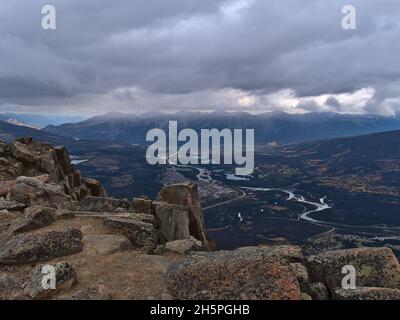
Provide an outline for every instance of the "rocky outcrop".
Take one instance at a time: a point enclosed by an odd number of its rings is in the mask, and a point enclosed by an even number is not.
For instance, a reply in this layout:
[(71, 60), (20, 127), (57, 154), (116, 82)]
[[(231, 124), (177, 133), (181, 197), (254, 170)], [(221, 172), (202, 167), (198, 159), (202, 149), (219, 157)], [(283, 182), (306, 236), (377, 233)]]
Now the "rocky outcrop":
[(152, 249), (156, 247), (158, 242), (158, 232), (152, 224), (142, 222), (131, 219), (117, 218), (109, 218), (104, 221), (104, 225), (116, 233), (124, 236), (131, 241), (134, 246), (139, 247), (144, 247), (148, 249)]
[(184, 260), (180, 262), (173, 263), (169, 268), (166, 275), (166, 280), (170, 291), (175, 298), (182, 299), (234, 299), (246, 299), (301, 300), (301, 293), (298, 280), (290, 265), (294, 257), (290, 254), (286, 254), (287, 248), (271, 249), (267, 247), (250, 247), (238, 249), (234, 251), (222, 251), (210, 253), (194, 253)]
[(82, 235), (80, 231), (76, 229), (67, 229), (60, 231), (45, 231), (37, 233), (31, 233), (19, 234), (0, 247), (0, 265), (15, 265), (48, 260), (59, 257), (70, 255), (81, 251), (83, 246), (82, 243)]
[[(59, 191), (68, 196), (73, 200), (79, 200), (88, 195), (101, 196), (105, 196), (105, 191), (99, 182), (93, 179), (82, 179), (79, 170), (76, 170), (71, 163), (69, 155), (67, 151), (64, 147), (55, 147), (45, 144), (41, 144), (32, 140), (32, 138), (21, 138), (9, 144), (1, 143), (0, 154), (1, 163), (0, 168), (0, 196), (7, 196), (12, 190), (15, 184), (15, 180), (22, 176), (31, 177), (46, 176), (46, 180), (41, 181), (44, 183), (55, 184), (59, 186)], [(14, 196), (18, 194), (18, 190), (23, 192), (26, 198), (30, 194), (34, 193), (36, 188), (43, 189), (42, 185), (23, 184), (13, 191)], [(37, 199), (42, 198), (38, 195)]]
[(187, 206), (170, 204), (165, 202), (155, 202), (154, 207), (156, 222), (160, 229), (161, 234), (166, 242), (171, 241), (185, 239), (189, 239), (191, 235), (189, 228), (189, 209)]
[(44, 183), (36, 178), (30, 177), (22, 177), (17, 178), (16, 185), (11, 188), (10, 192), (7, 197), (9, 200), (24, 204), (26, 206), (36, 205), (40, 205), (52, 207), (57, 208), (67, 207), (70, 200), (69, 196), (62, 192), (61, 187), (55, 184), (48, 184)]
[(208, 247), (204, 224), (204, 220), (197, 188), (197, 185), (192, 183), (180, 183), (182, 184), (169, 185), (163, 188), (162, 189), (159, 194), (157, 200), (166, 202), (170, 204), (185, 206), (189, 208), (189, 231), (191, 235), (202, 242), (204, 246)]
[(47, 299), (61, 292), (70, 290), (76, 281), (77, 278), (75, 270), (66, 262), (53, 264), (55, 275), (55, 288), (52, 288), (43, 286), (43, 280), (45, 275), (48, 271), (45, 269), (43, 269), (44, 265), (40, 265), (35, 268), (28, 276), (26, 282), (22, 285), (24, 292), (24, 294), (33, 299)]

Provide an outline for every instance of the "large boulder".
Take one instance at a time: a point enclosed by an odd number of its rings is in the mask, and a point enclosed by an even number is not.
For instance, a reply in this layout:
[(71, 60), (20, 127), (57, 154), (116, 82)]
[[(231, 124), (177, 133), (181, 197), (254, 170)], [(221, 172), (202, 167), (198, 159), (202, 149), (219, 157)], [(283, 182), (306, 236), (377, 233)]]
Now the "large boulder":
[(44, 287), (42, 282), (45, 275), (47, 274), (42, 272), (48, 270), (43, 269), (44, 265), (40, 265), (35, 268), (27, 277), (26, 281), (22, 284), (24, 294), (33, 299), (47, 299), (61, 292), (65, 292), (71, 289), (75, 282), (77, 278), (75, 270), (67, 262), (58, 263), (53, 265), (55, 273), (55, 289)]
[(177, 299), (204, 299), (208, 300), (221, 299), (236, 300), (240, 299), (273, 300), (287, 299), (292, 300), (300, 300), (302, 296), (296, 274), (292, 270), (290, 263), (298, 261), (290, 254), (286, 256), (287, 249), (272, 249), (268, 247), (246, 247), (231, 251), (205, 252), (193, 253), (182, 261), (175, 262), (170, 265), (165, 276), (166, 282), (171, 293)]
[(161, 189), (158, 195), (157, 199), (160, 201), (164, 201), (170, 204), (185, 206), (189, 207), (189, 226), (190, 234), (202, 242), (204, 246), (208, 246), (207, 241), (202, 210), (198, 193), (197, 185), (192, 183), (181, 183), (179, 184), (169, 185)]
[(354, 267), (356, 271), (356, 283), (357, 287), (377, 287), (400, 288), (400, 266), (395, 256), (390, 248), (356, 248), (358, 249), (339, 250), (322, 253), (318, 255), (308, 257), (307, 261), (307, 265), (311, 281), (325, 283), (331, 291), (342, 286), (342, 279), (346, 276), (342, 272), (343, 267), (349, 265)]
[(52, 208), (45, 207), (39, 206), (33, 206), (25, 209), (22, 216), (15, 221), (11, 227), (12, 231), (16, 234), (29, 231), (35, 229), (48, 225), (56, 220), (56, 210)]
[(10, 146), (9, 150), (12, 156), (14, 156), (16, 159), (26, 163), (31, 163), (35, 162), (35, 154), (34, 154), (32, 149), (30, 149), (28, 144), (23, 143), (18, 140), (10, 144)]
[(190, 224), (189, 212), (189, 208), (187, 206), (170, 204), (165, 202), (154, 202), (154, 210), (155, 214), (156, 222), (159, 227), (161, 235), (162, 235), (166, 242), (177, 240), (185, 239), (189, 239), (191, 235), (190, 234), (189, 224)]
[(9, 195), (9, 199), (22, 203), (28, 206), (35, 205), (40, 205), (52, 207), (57, 208), (64, 208), (68, 206), (71, 201), (71, 198), (65, 194), (59, 185), (55, 184), (50, 184), (43, 182), (40, 178), (20, 176), (16, 180), (16, 185), (11, 188)]
[(119, 218), (109, 218), (104, 221), (104, 225), (109, 228), (116, 233), (124, 236), (131, 241), (134, 246), (139, 247), (144, 247), (150, 249), (155, 248), (158, 242), (158, 232), (152, 224), (142, 222), (131, 219)]
[(15, 265), (48, 260), (77, 253), (81, 251), (83, 247), (82, 242), (82, 234), (78, 229), (71, 228), (59, 231), (44, 231), (36, 233), (31, 233), (19, 234), (0, 247), (0, 265)]

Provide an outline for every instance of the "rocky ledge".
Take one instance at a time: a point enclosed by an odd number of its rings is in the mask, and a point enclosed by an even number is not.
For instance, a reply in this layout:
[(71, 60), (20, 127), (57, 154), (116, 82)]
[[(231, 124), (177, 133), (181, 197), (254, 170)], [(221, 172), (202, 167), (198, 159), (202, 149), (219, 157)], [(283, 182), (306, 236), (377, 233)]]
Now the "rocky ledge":
[[(105, 190), (98, 181), (81, 176), (71, 163), (66, 149), (38, 143), (27, 137), (8, 144), (0, 142), (0, 299), (214, 299), (371, 300), (400, 299), (400, 265), (390, 248), (362, 248), (325, 252), (319, 255), (305, 256), (301, 247), (291, 245), (246, 247), (230, 251), (216, 251), (214, 243), (207, 238), (201, 206), (196, 185), (183, 183), (165, 186), (154, 201), (144, 197), (130, 200), (107, 197)], [(356, 289), (342, 289), (343, 266), (353, 266), (356, 272)], [(47, 289), (42, 285), (43, 277), (42, 271), (52, 266), (55, 273), (55, 289)]]

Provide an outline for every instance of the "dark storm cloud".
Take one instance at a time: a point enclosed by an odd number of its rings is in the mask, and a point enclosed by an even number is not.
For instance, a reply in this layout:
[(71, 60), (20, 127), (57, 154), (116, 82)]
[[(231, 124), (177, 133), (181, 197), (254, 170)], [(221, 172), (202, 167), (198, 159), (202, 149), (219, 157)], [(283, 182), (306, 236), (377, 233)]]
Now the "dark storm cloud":
[[(76, 102), (79, 95), (97, 96), (112, 92), (117, 99), (137, 100), (130, 90), (114, 91), (123, 88), (138, 88), (152, 97), (210, 92), (232, 88), (259, 95), (286, 89), (294, 90), (299, 97), (346, 93), (369, 87), (375, 89), (375, 96), (365, 108), (374, 114), (387, 97), (394, 98), (399, 96), (395, 89), (388, 91), (387, 87), (394, 87), (400, 76), (400, 43), (399, 39), (400, 3), (396, 0), (350, 0), (357, 10), (357, 30), (342, 30), (341, 25), (341, 8), (350, 1), (290, 0), (269, 1), (257, 0), (173, 0), (123, 1), (95, 0), (52, 0), (57, 10), (57, 31), (45, 31), (41, 29), (41, 7), (49, 2), (36, 0), (26, 1), (2, 0), (0, 4), (0, 102), (11, 104), (38, 105), (57, 105), (57, 98), (72, 98), (68, 103)], [(314, 103), (298, 103), (305, 110), (321, 108)], [(218, 105), (218, 94), (214, 102), (211, 98), (206, 103)], [(327, 105), (337, 109), (331, 100)]]

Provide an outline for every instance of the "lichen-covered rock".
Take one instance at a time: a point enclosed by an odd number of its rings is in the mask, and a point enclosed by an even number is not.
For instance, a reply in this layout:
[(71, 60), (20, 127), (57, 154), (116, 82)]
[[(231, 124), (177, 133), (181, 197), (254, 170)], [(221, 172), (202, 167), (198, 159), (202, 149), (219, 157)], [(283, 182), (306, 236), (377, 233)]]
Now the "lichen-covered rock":
[(39, 206), (32, 206), (25, 209), (23, 213), (23, 216), (19, 218), (15, 221), (11, 227), (12, 232), (16, 234), (29, 231), (38, 228), (48, 225), (55, 221), (55, 214), (56, 210), (52, 208), (45, 207)]
[(166, 242), (177, 240), (185, 239), (189, 239), (191, 235), (190, 234), (189, 225), (190, 221), (189, 214), (189, 208), (186, 206), (169, 204), (165, 202), (154, 202), (154, 207), (156, 222), (160, 230), (161, 235), (163, 236)]
[(325, 282), (331, 291), (342, 286), (342, 280), (345, 275), (342, 272), (343, 267), (347, 265), (353, 266), (356, 271), (356, 285), (362, 287), (377, 287), (400, 288), (400, 266), (395, 256), (390, 248), (360, 248), (356, 249), (340, 250), (326, 252), (318, 255), (308, 257), (307, 262), (308, 271), (312, 282)]
[(192, 183), (181, 183), (179, 184), (169, 185), (161, 189), (158, 195), (157, 199), (160, 201), (164, 201), (171, 204), (186, 206), (189, 208), (189, 228), (190, 234), (202, 242), (204, 246), (207, 246), (208, 244), (205, 231), (203, 214), (198, 193), (197, 185)]
[(152, 224), (142, 222), (131, 219), (121, 218), (109, 218), (104, 221), (104, 225), (109, 228), (116, 233), (124, 236), (130, 240), (134, 246), (138, 247), (155, 248), (157, 244), (158, 240), (158, 232)]
[(153, 214), (153, 208), (152, 201), (147, 199), (141, 198), (134, 198), (132, 201), (132, 203), (130, 209), (131, 212), (149, 214)]
[(33, 262), (44, 261), (59, 257), (65, 256), (80, 252), (82, 249), (82, 233), (78, 230), (73, 228), (69, 228), (61, 231), (44, 231), (36, 233), (31, 233), (19, 234), (0, 247), (0, 265), (11, 265), (24, 264)]
[(83, 237), (83, 241), (84, 245), (95, 251), (98, 255), (108, 255), (117, 252), (129, 250), (132, 248), (132, 244), (126, 237), (117, 235), (87, 235)]
[(44, 265), (39, 265), (28, 275), (26, 280), (22, 286), (24, 291), (24, 294), (28, 296), (33, 299), (47, 299), (61, 292), (65, 292), (71, 289), (75, 282), (77, 278), (75, 270), (66, 262), (62, 262), (53, 265), (55, 273), (55, 289), (49, 288), (43, 286), (43, 280), (46, 275), (47, 270), (43, 269)]
[(180, 299), (235, 299), (267, 299), (278, 300), (282, 299), (301, 300), (300, 288), (296, 276), (292, 271), (289, 258), (280, 250), (273, 250), (267, 247), (245, 247), (234, 251), (202, 252), (193, 253), (183, 260), (172, 263), (169, 267), (165, 277), (169, 290), (174, 297)]
[(366, 287), (360, 287), (355, 289), (338, 289), (334, 290), (333, 300), (400, 300), (400, 290), (398, 289)]

